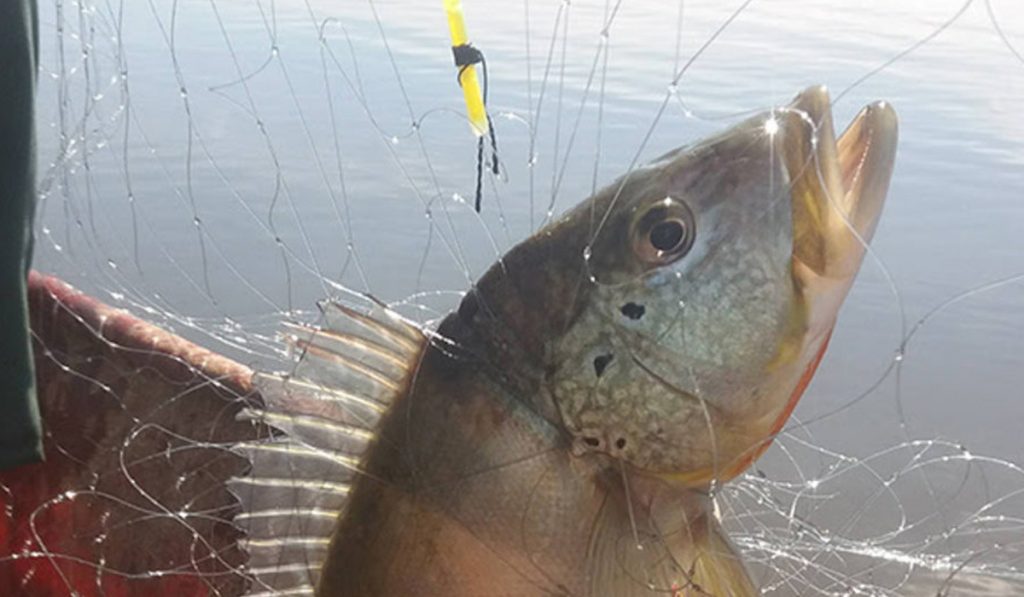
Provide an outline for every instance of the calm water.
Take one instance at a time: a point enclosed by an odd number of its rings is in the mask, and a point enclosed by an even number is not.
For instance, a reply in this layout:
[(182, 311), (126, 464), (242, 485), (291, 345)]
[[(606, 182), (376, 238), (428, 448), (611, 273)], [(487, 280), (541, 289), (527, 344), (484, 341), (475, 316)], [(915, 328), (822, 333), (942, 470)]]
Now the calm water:
[[(709, 1), (676, 2), (624, 1), (602, 37), (608, 6), (601, 0), (572, 2), (465, 0), (470, 32), (488, 58), (490, 93), (504, 175), (486, 182), (482, 217), (472, 212), (476, 144), (463, 118), (440, 2), (268, 2), (127, 2), (120, 16), (112, 3), (42, 6), (41, 144), (44, 178), (37, 266), (247, 362), (272, 365), (277, 355), (267, 337), (287, 310), (305, 310), (334, 289), (324, 279), (406, 304), (406, 311), (422, 319), (438, 317), (495, 257), (543, 222), (549, 209), (559, 213), (640, 161), (721, 129), (751, 110), (781, 103), (808, 84), (825, 83), (840, 97), (834, 113), (840, 129), (865, 102), (891, 100), (901, 116), (900, 152), (887, 207), (860, 280), (845, 307), (827, 359), (796, 414), (795, 434), (833, 455), (792, 456), (800, 450), (770, 452), (762, 468), (770, 476), (816, 478), (842, 453), (887, 477), (911, 478), (896, 499), (865, 506), (855, 475), (839, 482), (819, 519), (852, 537), (871, 537), (892, 529), (894, 510), (914, 520), (938, 511), (938, 528), (953, 529), (966, 514), (1024, 487), (1024, 479), (999, 462), (992, 471), (936, 462), (906, 443), (908, 439), (943, 440), (1000, 461), (1023, 463), (1024, 282), (985, 286), (1024, 272), (1024, 63), (1000, 37), (980, 0), (927, 43), (864, 80), (865, 76), (931, 34), (961, 11), (962, 1), (868, 2), (766, 0), (751, 3), (709, 46), (702, 48), (741, 3)], [(1024, 54), (1024, 7), (1014, 0), (992, 0), (991, 7), (1009, 44)], [(897, 369), (869, 392), (891, 366), (907, 331), (935, 306), (972, 291), (918, 329)], [(1004, 515), (1024, 517), (1024, 505), (1018, 497), (992, 507)], [(1020, 567), (1020, 540), (1004, 555), (984, 556)], [(674, 90), (673, 73), (700, 51)]]

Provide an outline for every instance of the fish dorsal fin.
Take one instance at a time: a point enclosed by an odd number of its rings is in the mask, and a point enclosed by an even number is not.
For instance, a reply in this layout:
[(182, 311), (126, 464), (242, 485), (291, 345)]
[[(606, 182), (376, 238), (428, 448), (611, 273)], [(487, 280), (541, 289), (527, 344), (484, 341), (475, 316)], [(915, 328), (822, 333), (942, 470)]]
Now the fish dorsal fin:
[(253, 580), (247, 596), (313, 595), (332, 533), (366, 449), (383, 414), (397, 397), (405, 393), (426, 341), (423, 331), (377, 301), (364, 313), (335, 302), (322, 303), (323, 327), (286, 323), (283, 334), (296, 360), (291, 373), (255, 374), (253, 384), (263, 398), (263, 406), (246, 409), (241, 416), (272, 428), (270, 438), (236, 444), (233, 449), (248, 459), (252, 467), (247, 475), (229, 480), (229, 488), (241, 502), (241, 511), (235, 518), (235, 524), (247, 535), (239, 544), (248, 554), (246, 573)]

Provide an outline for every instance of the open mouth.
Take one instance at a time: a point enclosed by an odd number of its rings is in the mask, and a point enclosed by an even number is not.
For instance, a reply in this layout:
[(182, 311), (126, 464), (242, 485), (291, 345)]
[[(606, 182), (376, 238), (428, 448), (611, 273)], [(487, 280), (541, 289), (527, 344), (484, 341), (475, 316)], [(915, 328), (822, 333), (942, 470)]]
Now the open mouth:
[(805, 90), (779, 115), (782, 121), (781, 152), (792, 183), (794, 257), (818, 275), (828, 278), (851, 278), (859, 267), (863, 253), (879, 219), (893, 169), (898, 134), (897, 117), (891, 106), (884, 102), (877, 102), (863, 108), (844, 132), (836, 139), (832, 124), (831, 104), (827, 90), (819, 86)]

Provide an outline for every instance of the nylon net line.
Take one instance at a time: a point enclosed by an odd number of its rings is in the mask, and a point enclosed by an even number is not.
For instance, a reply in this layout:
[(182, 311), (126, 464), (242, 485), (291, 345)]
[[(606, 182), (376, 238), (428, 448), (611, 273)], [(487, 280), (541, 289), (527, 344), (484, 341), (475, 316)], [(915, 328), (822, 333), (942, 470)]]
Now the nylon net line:
[(871, 100), (890, 100), (901, 116), (900, 149), (884, 215), (819, 372), (771, 449), (741, 477), (713, 489), (717, 514), (765, 595), (998, 595), (1024, 593), (1024, 454), (1020, 437), (1020, 377), (1024, 367), (1024, 207), (1024, 9), (1009, 0), (919, 2), (578, 0), (571, 2), (464, 0), (471, 39), (486, 55), (488, 109), (496, 135), (499, 168), (484, 163), (479, 214), (474, 209), (478, 147), (467, 122), (441, 3), (403, 1), (53, 0), (40, 3), (39, 184), (32, 303), (35, 346), (41, 385), (48, 463), (0, 475), (5, 512), (0, 529), (0, 593), (14, 595), (246, 594), (251, 584), (243, 533), (233, 522), (240, 505), (224, 484), (248, 468), (233, 444), (275, 433), (239, 416), (257, 400), (249, 376), (291, 367), (291, 355), (279, 336), (282, 324), (322, 322), (316, 303), (327, 298), (366, 307), (368, 294), (430, 330), (455, 306), (475, 280), (510, 247), (605, 184), (670, 149), (698, 141), (818, 83), (829, 85), (838, 130)]

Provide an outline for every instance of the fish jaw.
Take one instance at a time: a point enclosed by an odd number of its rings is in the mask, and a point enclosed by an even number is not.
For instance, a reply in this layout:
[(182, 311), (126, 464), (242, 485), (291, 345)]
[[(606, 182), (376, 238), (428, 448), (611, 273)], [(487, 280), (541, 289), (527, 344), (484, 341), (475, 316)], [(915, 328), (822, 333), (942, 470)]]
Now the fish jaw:
[(782, 340), (777, 357), (769, 368), (782, 372), (789, 369), (789, 377), (796, 380), (780, 410), (749, 424), (749, 447), (727, 463), (717, 467), (666, 476), (689, 485), (702, 485), (714, 480), (720, 482), (736, 477), (749, 467), (767, 448), (786, 423), (813, 377), (825, 354), (843, 301), (852, 285), (879, 221), (894, 167), (898, 135), (897, 115), (890, 104), (881, 100), (864, 107), (837, 140), (834, 133), (829, 95), (826, 87), (818, 86), (803, 91), (780, 113), (783, 121), (780, 154), (790, 179), (793, 235), (792, 273), (802, 307), (798, 313), (803, 333)]
[(786, 115), (791, 126), (783, 143), (783, 159), (790, 176), (793, 211), (793, 278), (805, 306), (804, 346), (797, 361), (803, 373), (789, 404), (772, 426), (771, 438), (781, 429), (823, 357), (842, 304), (860, 268), (880, 218), (894, 168), (898, 137), (898, 118), (890, 103), (877, 101), (861, 109), (837, 140), (834, 133), (829, 95), (825, 87), (808, 88), (788, 106)]

